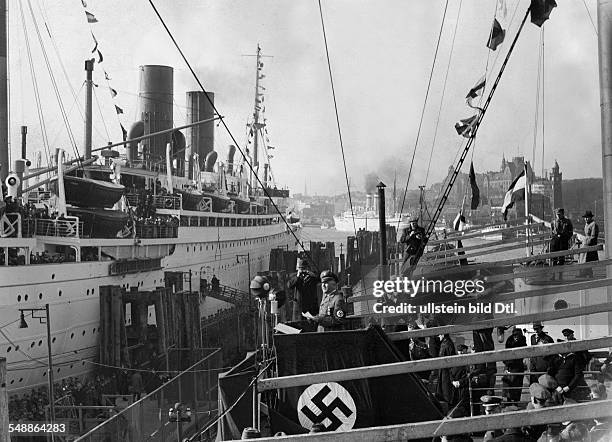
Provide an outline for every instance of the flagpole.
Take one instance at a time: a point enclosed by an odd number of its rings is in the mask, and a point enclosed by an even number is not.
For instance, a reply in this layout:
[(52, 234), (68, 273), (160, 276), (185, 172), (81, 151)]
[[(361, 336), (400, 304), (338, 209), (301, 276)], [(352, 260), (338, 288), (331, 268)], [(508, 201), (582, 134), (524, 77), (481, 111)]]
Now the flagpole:
[(525, 204), (525, 208), (526, 226), (527, 224), (526, 233), (526, 256), (530, 256), (530, 240), (529, 242), (530, 230), (529, 225), (531, 224), (531, 220), (529, 212), (529, 196), (530, 184), (527, 167), (528, 162), (527, 161), (524, 163), (525, 183), (525, 199), (524, 197)]

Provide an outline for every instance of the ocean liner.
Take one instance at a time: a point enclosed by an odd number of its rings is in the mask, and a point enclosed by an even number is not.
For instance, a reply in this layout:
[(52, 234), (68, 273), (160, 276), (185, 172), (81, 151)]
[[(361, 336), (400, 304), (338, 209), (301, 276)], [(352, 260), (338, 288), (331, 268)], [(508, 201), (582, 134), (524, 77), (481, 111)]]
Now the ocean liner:
[[(263, 160), (264, 179), (258, 179), (258, 143), (262, 153), (265, 148), (263, 137), (266, 123), (260, 106), (263, 88), (257, 85), (254, 111), (251, 118), (248, 144), (255, 147), (249, 160), (234, 161), (235, 146), (230, 147), (226, 163), (218, 162), (214, 146), (215, 120), (222, 118), (216, 112), (213, 93), (201, 91), (187, 92), (187, 121), (184, 132), (173, 127), (173, 68), (166, 66), (149, 65), (140, 67), (139, 120), (131, 125), (126, 142), (93, 150), (91, 143), (91, 99), (93, 59), (85, 63), (88, 90), (86, 103), (85, 154), (79, 161), (65, 161), (62, 151), (58, 149), (54, 167), (27, 170), (30, 163), (24, 155), (0, 176), (8, 191), (0, 212), (0, 355), (7, 358), (8, 391), (22, 391), (47, 381), (47, 324), (32, 318), (32, 312), (20, 317), (20, 309), (37, 309), (49, 304), (51, 347), (55, 380), (86, 374), (94, 369), (99, 339), (99, 286), (118, 285), (128, 290), (151, 290), (164, 285), (164, 272), (183, 272), (194, 292), (214, 275), (222, 285), (248, 291), (249, 274), (268, 269), (270, 250), (274, 248), (293, 248), (298, 240), (299, 226), (287, 224), (284, 214), (290, 191), (276, 188), (268, 177), (269, 163)], [(0, 119), (7, 131), (7, 106), (6, 99), (0, 104)], [(206, 304), (216, 300), (201, 301), (201, 316), (214, 311), (218, 306)], [(0, 160), (6, 164), (8, 158), (5, 132)], [(257, 79), (261, 78), (260, 50), (258, 46), (257, 57)], [(41, 180), (40, 175), (52, 171), (54, 178)], [(126, 155), (120, 154), (116, 147), (126, 143)], [(6, 49), (6, 33), (3, 29), (0, 42)], [(100, 163), (93, 154), (98, 151), (105, 160)], [(29, 327), (22, 328), (24, 318)]]

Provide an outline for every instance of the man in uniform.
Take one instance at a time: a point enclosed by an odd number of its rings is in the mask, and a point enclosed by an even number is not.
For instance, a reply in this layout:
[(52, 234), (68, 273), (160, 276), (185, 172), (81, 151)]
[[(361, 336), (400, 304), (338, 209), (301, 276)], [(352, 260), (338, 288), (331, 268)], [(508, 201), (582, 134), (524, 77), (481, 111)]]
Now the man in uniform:
[[(536, 334), (532, 335), (530, 339), (532, 346), (554, 343), (554, 340), (548, 334), (543, 331), (543, 324), (539, 321), (533, 322), (533, 328)], [(551, 366), (552, 356), (538, 356), (530, 359), (530, 363), (529, 372), (547, 372)], [(532, 374), (530, 377), (530, 384), (538, 383), (539, 374)]]
[(403, 275), (409, 275), (414, 265), (416, 264), (417, 256), (421, 248), (425, 241), (426, 237), (424, 228), (418, 225), (418, 217), (412, 216), (409, 221), (410, 223), (409, 227), (404, 230), (400, 238), (399, 242), (405, 245), (404, 252), (404, 260), (401, 271)]
[(337, 290), (338, 278), (333, 272), (326, 270), (320, 274), (321, 283), (323, 294), (318, 315), (313, 319), (318, 325), (318, 331), (327, 331), (342, 330), (347, 311), (343, 294)]
[[(556, 219), (551, 223), (552, 235), (550, 246), (550, 252), (569, 250), (569, 242), (573, 234), (573, 226), (570, 220), (564, 217), (564, 209), (559, 207), (556, 211)], [(553, 258), (553, 265), (563, 265), (565, 261), (565, 256)]]
[[(485, 415), (500, 414), (502, 411), (501, 405), (503, 401), (503, 398), (499, 396), (488, 395), (480, 396), (480, 401), (481, 401), (485, 411)], [(486, 432), (483, 438), (483, 442), (490, 442), (495, 438), (503, 435), (503, 430), (497, 429), (495, 430), (490, 430)]]

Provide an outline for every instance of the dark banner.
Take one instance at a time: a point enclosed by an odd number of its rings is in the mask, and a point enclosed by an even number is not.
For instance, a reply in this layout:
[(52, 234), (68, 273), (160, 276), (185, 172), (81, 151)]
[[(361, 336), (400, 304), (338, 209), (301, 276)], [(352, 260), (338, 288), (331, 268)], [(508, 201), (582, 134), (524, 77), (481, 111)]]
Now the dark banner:
[[(314, 424), (322, 424), (326, 431), (343, 430), (441, 419), (443, 416), (437, 401), (413, 373), (399, 375), (298, 387), (281, 390), (280, 397), (271, 416), (272, 433), (280, 431), (291, 434), (310, 430)], [(372, 327), (366, 330), (327, 332), (321, 333), (304, 333), (289, 335), (274, 335), (274, 341), (277, 353), (278, 376), (301, 374), (398, 362), (404, 360), (379, 327)]]

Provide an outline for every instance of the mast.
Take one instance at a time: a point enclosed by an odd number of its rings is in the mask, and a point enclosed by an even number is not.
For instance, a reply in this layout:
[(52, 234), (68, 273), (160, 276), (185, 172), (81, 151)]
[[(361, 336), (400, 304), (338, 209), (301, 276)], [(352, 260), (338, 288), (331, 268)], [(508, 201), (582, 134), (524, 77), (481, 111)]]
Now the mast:
[(92, 74), (94, 66), (94, 59), (90, 59), (85, 61), (86, 80), (85, 84), (86, 88), (85, 115), (84, 145), (85, 151), (85, 160), (91, 158), (92, 152), (92, 93), (93, 85)]
[[(602, 144), (603, 199), (604, 207), (604, 227), (606, 244), (612, 244), (612, 19), (612, 2), (604, 0), (598, 0), (597, 10), (598, 22), (598, 42), (600, 89)], [(605, 247), (605, 259), (612, 258), (610, 247)], [(607, 291), (608, 301), (612, 300), (612, 287), (608, 286)], [(612, 312), (608, 312), (609, 333), (612, 323)], [(608, 265), (607, 270), (608, 278), (612, 273), (612, 268)]]
[(0, 182), (3, 183), (7, 176), (10, 168), (9, 163), (8, 124), (8, 79), (7, 75), (8, 69), (7, 48), (8, 44), (7, 39), (7, 4), (6, 0), (0, 0)]
[[(261, 62), (261, 49), (258, 43), (257, 47), (256, 60), (256, 70), (255, 93), (255, 97), (253, 119), (253, 168), (258, 175), (259, 163), (258, 158), (259, 140), (259, 123), (261, 106), (260, 103), (260, 81), (263, 77), (263, 74), (260, 74), (263, 65)], [(251, 184), (256, 185), (257, 181), (256, 180)]]

